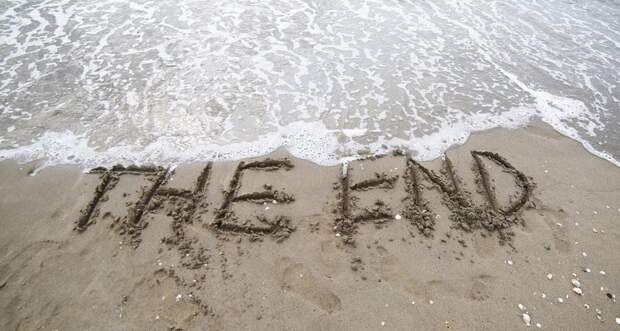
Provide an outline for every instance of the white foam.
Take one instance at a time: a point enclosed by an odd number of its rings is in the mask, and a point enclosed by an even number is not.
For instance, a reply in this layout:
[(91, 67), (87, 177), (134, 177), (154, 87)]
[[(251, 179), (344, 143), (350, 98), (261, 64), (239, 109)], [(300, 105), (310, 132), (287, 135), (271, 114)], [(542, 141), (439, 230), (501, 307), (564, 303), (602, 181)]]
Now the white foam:
[(163, 0), (148, 5), (102, 0), (87, 6), (66, 0), (43, 3), (11, 0), (0, 16), (0, 100), (0, 157), (28, 161), (44, 159), (43, 164), (78, 164), (88, 166), (117, 163), (164, 163), (219, 159), (232, 159), (262, 155), (284, 145), (296, 156), (331, 165), (355, 157), (356, 150), (384, 151), (382, 145), (410, 148), (420, 160), (435, 158), (452, 145), (464, 143), (473, 132), (496, 127), (518, 127), (537, 117), (551, 125), (559, 132), (581, 142), (589, 151), (618, 165), (611, 153), (619, 140), (617, 118), (620, 90), (618, 83), (620, 32), (616, 23), (620, 7), (613, 3), (580, 3), (504, 1), (500, 4), (449, 0), (395, 1), (369, 0), (361, 2), (338, 0), (317, 3), (265, 0), (258, 6), (254, 2)]
[[(565, 120), (581, 117), (583, 109), (563, 98), (558, 98), (542, 92), (537, 92), (544, 97), (535, 107), (519, 107), (498, 115), (486, 114), (477, 114), (463, 117), (452, 123), (445, 123), (433, 133), (407, 140), (398, 138), (382, 139), (370, 144), (364, 144), (351, 141), (345, 144), (339, 143), (334, 131), (329, 130), (318, 122), (297, 122), (279, 128), (278, 132), (262, 136), (256, 141), (220, 145), (190, 141), (173, 137), (162, 137), (142, 148), (134, 146), (120, 145), (101, 151), (91, 146), (86, 136), (76, 135), (69, 131), (59, 132), (47, 132), (31, 144), (11, 149), (0, 150), (0, 159), (15, 159), (21, 162), (41, 160), (40, 167), (62, 164), (72, 164), (90, 167), (120, 163), (129, 164), (171, 164), (183, 162), (214, 160), (226, 160), (265, 155), (283, 146), (296, 157), (310, 160), (323, 165), (333, 165), (352, 160), (356, 156), (342, 155), (342, 150), (353, 151), (366, 148), (375, 153), (385, 152), (384, 146), (399, 147), (405, 146), (414, 152), (416, 159), (429, 160), (439, 157), (451, 146), (465, 143), (472, 133), (497, 127), (516, 128), (525, 125), (533, 118), (537, 117), (553, 126), (557, 131), (581, 141), (585, 148), (593, 153), (619, 166), (620, 164), (613, 157), (596, 151), (587, 142), (580, 140), (575, 131), (563, 124)], [(362, 136), (365, 130), (348, 130), (345, 134), (349, 136)], [(569, 104), (568, 108), (556, 107), (562, 104)]]

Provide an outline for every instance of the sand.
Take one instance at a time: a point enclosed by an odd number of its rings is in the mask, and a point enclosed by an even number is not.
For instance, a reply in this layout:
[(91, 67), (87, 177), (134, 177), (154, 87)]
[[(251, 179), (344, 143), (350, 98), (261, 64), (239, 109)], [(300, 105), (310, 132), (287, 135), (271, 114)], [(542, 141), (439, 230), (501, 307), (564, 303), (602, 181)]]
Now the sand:
[(493, 330), (539, 328), (554, 330), (617, 330), (620, 307), (615, 300), (620, 291), (620, 168), (587, 152), (582, 146), (537, 122), (520, 129), (498, 129), (474, 134), (466, 144), (447, 151), (447, 159), (418, 163), (405, 152), (395, 151), (329, 168), (294, 158), (282, 149), (263, 157), (239, 161), (183, 164), (174, 169), (159, 167), (101, 168), (85, 174), (79, 167), (48, 167), (31, 177), (34, 165), (19, 165), (10, 159), (0, 164), (0, 330), (394, 330)]

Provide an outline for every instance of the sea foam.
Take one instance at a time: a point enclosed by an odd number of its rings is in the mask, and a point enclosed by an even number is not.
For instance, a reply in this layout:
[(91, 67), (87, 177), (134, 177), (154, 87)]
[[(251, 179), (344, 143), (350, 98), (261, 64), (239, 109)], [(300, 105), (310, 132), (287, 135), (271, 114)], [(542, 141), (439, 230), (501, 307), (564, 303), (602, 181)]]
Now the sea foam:
[(556, 131), (579, 141), (590, 151), (618, 165), (619, 150), (620, 58), (620, 5), (613, 3), (580, 3), (520, 1), (485, 2), (442, 0), (406, 2), (381, 0), (316, 2), (312, 1), (161, 1), (153, 2), (104, 0), (86, 4), (69, 1), (36, 2), (9, 0), (0, 5), (0, 119), (0, 158), (26, 162), (36, 160), (43, 166), (56, 164), (105, 165), (116, 163), (169, 163), (239, 158), (266, 154), (282, 146), (295, 155), (322, 164), (333, 164), (358, 156), (358, 151), (379, 152), (398, 147), (409, 148), (418, 159), (434, 159), (451, 146), (465, 142), (473, 132), (496, 127), (519, 127), (536, 118), (550, 124)]

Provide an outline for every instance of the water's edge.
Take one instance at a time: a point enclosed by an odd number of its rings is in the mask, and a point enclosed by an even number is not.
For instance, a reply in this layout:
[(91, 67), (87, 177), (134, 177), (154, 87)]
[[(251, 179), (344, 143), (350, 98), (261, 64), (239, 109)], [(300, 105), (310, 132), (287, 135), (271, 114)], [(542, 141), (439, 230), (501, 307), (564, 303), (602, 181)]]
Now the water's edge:
[[(332, 166), (374, 155), (383, 154), (399, 149), (411, 152), (415, 159), (421, 161), (430, 161), (440, 157), (448, 150), (465, 144), (473, 135), (484, 134), (496, 130), (527, 130), (530, 124), (560, 133), (563, 137), (579, 142), (584, 149), (594, 156), (600, 158), (620, 167), (620, 162), (610, 155), (596, 150), (586, 141), (571, 137), (570, 132), (566, 133), (537, 118), (533, 118), (527, 122), (512, 126), (498, 126), (470, 132), (462, 140), (450, 145), (442, 145), (442, 149), (431, 153), (421, 154), (410, 150), (403, 145), (397, 146), (380, 146), (375, 150), (365, 148), (363, 152), (337, 158), (318, 160), (311, 158), (295, 149), (294, 146), (276, 146), (272, 149), (254, 153), (227, 154), (213, 153), (214, 157), (198, 157), (178, 158), (166, 157), (165, 151), (153, 150), (134, 151), (130, 149), (118, 154), (119, 150), (99, 152), (89, 147), (87, 140), (67, 134), (64, 139), (58, 139), (58, 136), (52, 135), (48, 141), (40, 141), (32, 145), (9, 150), (0, 150), (0, 161), (7, 160), (12, 160), (21, 165), (26, 164), (34, 164), (32, 175), (36, 175), (40, 170), (52, 166), (76, 166), (85, 171), (98, 166), (104, 166), (109, 167), (116, 164), (129, 165), (145, 165), (149, 164), (164, 165), (174, 165), (186, 163), (213, 161), (230, 161), (265, 156), (280, 148), (284, 148), (294, 157), (312, 162), (319, 165)], [(74, 155), (80, 152), (88, 158), (58, 158), (64, 152)], [(32, 155), (42, 155), (37, 158), (32, 158)]]

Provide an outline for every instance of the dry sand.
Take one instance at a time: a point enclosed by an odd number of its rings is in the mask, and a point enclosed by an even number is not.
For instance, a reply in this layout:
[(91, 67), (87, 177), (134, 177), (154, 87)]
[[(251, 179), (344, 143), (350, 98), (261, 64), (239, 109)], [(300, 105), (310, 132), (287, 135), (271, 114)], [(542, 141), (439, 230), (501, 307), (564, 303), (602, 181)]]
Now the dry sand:
[[(538, 123), (516, 130), (499, 129), (473, 135), (466, 144), (449, 150), (450, 169), (440, 160), (417, 164), (400, 153), (348, 163), (345, 178), (341, 167), (323, 167), (288, 156), (284, 150), (253, 160), (181, 165), (169, 176), (159, 168), (99, 170), (87, 175), (75, 167), (50, 167), (31, 177), (29, 166), (3, 160), (0, 166), (0, 330), (421, 330), (481, 330), (526, 329), (528, 316), (531, 327), (554, 330), (617, 330), (620, 307), (616, 300), (620, 287), (620, 168), (589, 154), (579, 144)], [(470, 151), (489, 151), (495, 154), (473, 156)]]

